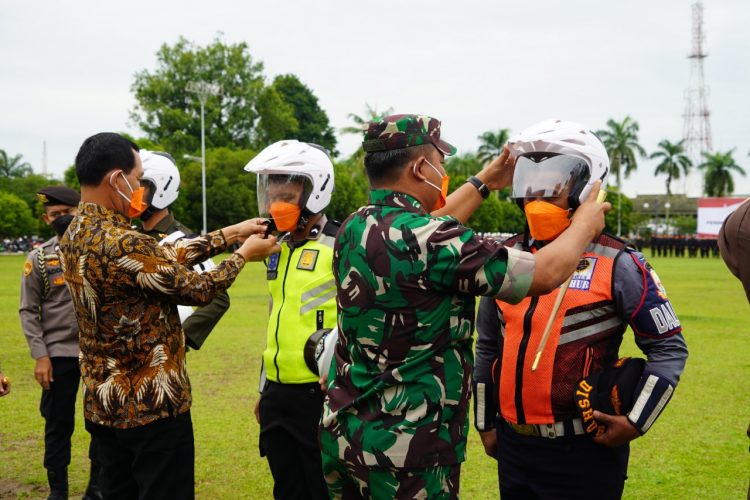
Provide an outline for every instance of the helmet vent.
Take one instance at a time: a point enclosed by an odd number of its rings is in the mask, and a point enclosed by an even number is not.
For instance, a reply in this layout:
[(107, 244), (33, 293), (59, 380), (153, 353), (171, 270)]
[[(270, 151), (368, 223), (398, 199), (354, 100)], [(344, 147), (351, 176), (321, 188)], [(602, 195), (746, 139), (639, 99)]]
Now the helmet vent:
[(330, 179), (330, 175), (331, 174), (327, 175), (325, 180), (320, 189), (320, 191), (326, 190), (325, 189)]
[(564, 139), (560, 142), (563, 142), (573, 144), (580, 146), (585, 146), (586, 142), (582, 140), (571, 138), (567, 138), (569, 139)]

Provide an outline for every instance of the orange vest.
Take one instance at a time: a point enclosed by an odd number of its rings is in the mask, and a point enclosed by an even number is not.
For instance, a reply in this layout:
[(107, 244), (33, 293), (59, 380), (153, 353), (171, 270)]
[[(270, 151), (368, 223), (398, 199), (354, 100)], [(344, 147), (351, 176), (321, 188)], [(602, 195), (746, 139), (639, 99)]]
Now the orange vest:
[[(495, 374), (502, 417), (509, 422), (520, 424), (547, 424), (577, 416), (573, 404), (574, 386), (580, 379), (614, 361), (627, 324), (618, 317), (612, 295), (612, 282), (615, 259), (626, 246), (621, 240), (603, 234), (588, 247), (581, 259), (555, 319), (545, 348), (536, 371), (530, 370), (559, 289), (543, 296), (526, 298), (516, 305), (498, 302), (503, 314), (505, 329), (501, 347), (502, 364), (493, 370)], [(507, 241), (506, 246), (521, 246), (522, 237), (517, 236)]]

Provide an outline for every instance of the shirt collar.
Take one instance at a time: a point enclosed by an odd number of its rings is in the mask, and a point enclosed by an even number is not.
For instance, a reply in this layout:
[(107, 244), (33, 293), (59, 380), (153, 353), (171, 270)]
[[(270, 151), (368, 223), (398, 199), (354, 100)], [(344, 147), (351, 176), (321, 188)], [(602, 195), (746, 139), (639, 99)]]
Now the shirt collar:
[(316, 223), (311, 229), (310, 233), (307, 238), (299, 241), (291, 240), (291, 239), (285, 243), (292, 249), (299, 248), (303, 246), (309, 241), (316, 241), (320, 239), (323, 234), (323, 230), (328, 221), (326, 214), (322, 214), (320, 218)]
[(174, 217), (171, 212), (168, 212), (167, 215), (156, 224), (151, 231), (156, 231), (160, 233), (168, 233), (168, 232), (175, 222)]
[(121, 214), (95, 203), (81, 201), (78, 207), (79, 212), (78, 215), (81, 216), (96, 218), (107, 220), (117, 224), (123, 225), (129, 228), (130, 226), (130, 220)]
[(387, 189), (372, 189), (369, 194), (370, 204), (394, 207), (400, 208), (410, 212), (427, 213), (421, 203), (415, 198), (410, 195), (403, 193)]

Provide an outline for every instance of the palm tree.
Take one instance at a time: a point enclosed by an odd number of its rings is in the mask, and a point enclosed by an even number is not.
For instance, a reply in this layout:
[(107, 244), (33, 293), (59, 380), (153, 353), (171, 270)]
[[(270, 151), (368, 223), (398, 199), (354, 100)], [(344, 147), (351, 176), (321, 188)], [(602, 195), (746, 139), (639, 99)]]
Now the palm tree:
[(363, 132), (363, 127), (368, 123), (393, 113), (393, 107), (387, 107), (384, 111), (380, 112), (374, 107), (371, 106), (367, 103), (365, 103), (365, 113), (363, 117), (353, 113), (350, 113), (346, 116), (353, 121), (354, 125), (341, 128), (340, 130), (342, 134), (354, 134), (361, 135)]
[(25, 177), (33, 172), (31, 165), (27, 162), (22, 162), (22, 155), (17, 155), (13, 157), (9, 157), (5, 150), (0, 149), (0, 176), (5, 177)]
[(687, 175), (692, 164), (691, 160), (685, 155), (684, 143), (684, 139), (675, 144), (666, 139), (661, 141), (658, 145), (660, 149), (650, 155), (649, 159), (661, 159), (654, 172), (657, 175), (667, 175), (666, 184), (667, 196), (671, 196), (671, 184), (672, 180), (680, 178), (681, 174)]
[(485, 164), (502, 153), (503, 149), (509, 138), (509, 129), (504, 128), (497, 131), (498, 132), (489, 131), (485, 132), (478, 137), (481, 143), (478, 149), (477, 159), (479, 160), (481, 164)]
[(646, 157), (646, 151), (638, 142), (639, 125), (627, 115), (620, 123), (610, 118), (606, 124), (608, 128), (597, 132), (607, 151), (610, 161), (611, 173), (614, 173), (618, 190), (618, 210), (617, 233), (621, 236), (621, 186), (622, 176), (628, 178), (632, 172), (637, 169), (636, 153), (642, 157)]
[(707, 196), (715, 196), (719, 197), (733, 194), (734, 188), (734, 181), (732, 175), (732, 171), (745, 176), (746, 174), (745, 170), (737, 164), (733, 157), (734, 148), (726, 153), (717, 152), (713, 153), (703, 152), (702, 155), (706, 160), (697, 167), (705, 171), (704, 178), (704, 191)]

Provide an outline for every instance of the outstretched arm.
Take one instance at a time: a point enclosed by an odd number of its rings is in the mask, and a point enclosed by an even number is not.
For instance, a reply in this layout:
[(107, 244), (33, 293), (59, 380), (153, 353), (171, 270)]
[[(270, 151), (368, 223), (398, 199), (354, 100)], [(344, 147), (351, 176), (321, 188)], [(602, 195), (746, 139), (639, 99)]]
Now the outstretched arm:
[[(450, 215), (465, 224), (484, 199), (476, 187), (468, 181), (448, 196), (444, 207), (432, 213), (433, 216)], [(475, 175), (490, 191), (503, 189), (511, 184), (515, 163), (515, 159), (510, 156), (507, 145), (501, 154), (484, 167), (480, 172)]]

